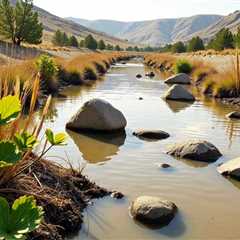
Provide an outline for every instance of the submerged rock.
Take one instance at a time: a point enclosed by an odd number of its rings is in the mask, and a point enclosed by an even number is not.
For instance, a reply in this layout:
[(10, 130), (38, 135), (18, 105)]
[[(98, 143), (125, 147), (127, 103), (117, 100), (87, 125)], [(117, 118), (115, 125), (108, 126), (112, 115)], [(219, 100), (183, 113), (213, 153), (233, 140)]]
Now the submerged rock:
[(223, 175), (232, 177), (237, 179), (240, 180), (240, 158), (236, 158), (236, 159), (231, 160), (223, 164), (218, 167), (218, 172)]
[(142, 75), (141, 74), (137, 74), (136, 77), (137, 78), (142, 78)]
[(161, 168), (166, 169), (171, 167), (172, 166), (166, 163), (161, 163), (163, 164), (159, 164), (159, 168)]
[(96, 131), (111, 132), (124, 130), (127, 124), (127, 122), (123, 114), (109, 103), (107, 101), (99, 99), (94, 99), (85, 103), (81, 109), (76, 113), (66, 125), (68, 129), (76, 131)]
[(211, 162), (215, 161), (222, 156), (222, 155), (218, 149), (212, 144), (206, 141), (196, 140), (192, 141), (190, 141), (183, 143), (177, 144), (171, 147), (167, 153), (168, 154), (176, 157), (193, 160), (207, 162)]
[(155, 77), (155, 73), (153, 72), (149, 72), (151, 73), (147, 73), (144, 75), (151, 78)]
[(172, 76), (165, 80), (165, 83), (168, 84), (191, 84), (191, 79), (188, 75), (184, 73), (182, 73)]
[(232, 112), (228, 114), (227, 113), (227, 118), (234, 119), (240, 119), (240, 112), (238, 112), (234, 111), (236, 112)]
[(177, 206), (173, 203), (169, 201), (161, 199), (162, 198), (147, 196), (141, 196), (143, 197), (139, 197), (133, 202), (132, 203), (130, 209), (131, 214), (135, 220), (137, 220), (142, 223), (161, 227), (164, 226), (168, 225), (172, 220), (176, 214), (177, 210)]
[(169, 88), (165, 94), (164, 98), (168, 100), (183, 101), (187, 101), (191, 102), (195, 101), (195, 97), (186, 89), (180, 85), (174, 85), (170, 88)]
[(133, 135), (138, 137), (140, 138), (147, 139), (158, 140), (165, 139), (171, 136), (167, 133), (163, 131), (159, 130), (138, 130), (133, 133)]

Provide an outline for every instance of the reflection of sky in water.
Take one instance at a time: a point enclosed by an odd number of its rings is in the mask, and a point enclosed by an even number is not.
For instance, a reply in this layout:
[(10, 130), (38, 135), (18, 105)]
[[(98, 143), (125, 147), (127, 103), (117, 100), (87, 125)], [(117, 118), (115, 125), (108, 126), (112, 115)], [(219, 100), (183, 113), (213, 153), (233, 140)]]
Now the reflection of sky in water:
[[(126, 138), (99, 139), (98, 137), (69, 133), (69, 142), (67, 146), (54, 149), (49, 155), (65, 157), (65, 151), (73, 164), (78, 167), (79, 163), (88, 162), (85, 172), (93, 180), (105, 187), (122, 191), (127, 195), (127, 200), (118, 202), (108, 199), (97, 201), (97, 204), (89, 209), (86, 215), (86, 222), (90, 225), (85, 225), (78, 239), (145, 239), (149, 240), (160, 239), (236, 239), (240, 236), (239, 219), (240, 212), (239, 205), (240, 193), (238, 185), (227, 180), (217, 173), (216, 168), (219, 163), (239, 156), (240, 122), (228, 120), (225, 115), (236, 108), (223, 105), (207, 98), (203, 102), (197, 101), (193, 104), (170, 101), (165, 101), (161, 98), (164, 92), (168, 87), (161, 80), (162, 76), (158, 75), (153, 79), (146, 78), (142, 79), (136, 79), (135, 75), (139, 73), (145, 76), (145, 71), (151, 71), (138, 65), (127, 65), (115, 66), (106, 77), (105, 81), (100, 81), (91, 88), (68, 87), (63, 93), (67, 95), (68, 99), (55, 100), (52, 105), (52, 115), (45, 125), (57, 132), (65, 130), (65, 124), (72, 115), (88, 100), (94, 98), (102, 98), (110, 102), (117, 108), (121, 110), (127, 118), (128, 124), (126, 131)], [(154, 195), (172, 200), (180, 207), (180, 215), (168, 227), (158, 231), (149, 230), (136, 224), (128, 217), (128, 203), (138, 195)], [(208, 165), (187, 160), (178, 160), (165, 154), (167, 146), (174, 143), (196, 138), (207, 140), (211, 142), (221, 150), (224, 156), (214, 163)], [(164, 141), (152, 142), (146, 142), (132, 136), (132, 131), (143, 129), (159, 129), (167, 132), (172, 136)], [(173, 171), (160, 170), (157, 166), (161, 163), (168, 163), (172, 165)], [(105, 162), (104, 166), (97, 164)], [(140, 102), (139, 97), (144, 99)]]

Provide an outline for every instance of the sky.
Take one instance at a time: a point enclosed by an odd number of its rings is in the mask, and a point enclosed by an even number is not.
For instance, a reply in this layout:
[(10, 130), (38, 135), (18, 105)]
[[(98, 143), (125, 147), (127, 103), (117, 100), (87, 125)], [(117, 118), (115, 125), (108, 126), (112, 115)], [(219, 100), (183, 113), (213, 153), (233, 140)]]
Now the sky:
[(148, 20), (162, 18), (171, 18), (191, 16), (197, 14), (217, 14), (226, 15), (236, 10), (240, 10), (240, 0), (120, 0), (116, 1), (112, 0), (34, 0), (34, 4), (60, 17), (73, 17), (93, 20), (98, 19), (107, 19), (125, 21), (133, 21)]

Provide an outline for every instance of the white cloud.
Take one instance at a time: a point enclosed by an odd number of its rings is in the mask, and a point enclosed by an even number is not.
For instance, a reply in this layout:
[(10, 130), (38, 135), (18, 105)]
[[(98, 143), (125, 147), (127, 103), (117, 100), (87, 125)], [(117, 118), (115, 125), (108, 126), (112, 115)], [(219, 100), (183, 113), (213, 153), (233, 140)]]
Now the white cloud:
[(197, 14), (227, 14), (240, 8), (240, 0), (121, 0), (117, 1), (111, 0), (87, 0), (83, 1), (71, 0), (64, 1), (56, 0), (35, 0), (34, 3), (39, 6), (57, 15), (64, 17), (71, 16), (89, 19), (108, 19), (123, 20), (127, 21), (132, 20), (140, 20), (162, 18), (167, 18), (189, 16)]

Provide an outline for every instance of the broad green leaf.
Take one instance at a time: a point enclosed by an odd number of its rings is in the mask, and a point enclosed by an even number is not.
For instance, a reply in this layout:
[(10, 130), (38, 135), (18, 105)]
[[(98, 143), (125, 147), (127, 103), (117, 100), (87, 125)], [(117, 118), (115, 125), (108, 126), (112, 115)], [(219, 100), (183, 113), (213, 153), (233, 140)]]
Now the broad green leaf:
[(0, 168), (11, 166), (17, 163), (21, 158), (21, 154), (18, 150), (16, 145), (13, 142), (9, 141), (0, 141)]
[(21, 134), (16, 134), (14, 137), (14, 141), (17, 146), (20, 152), (21, 151), (23, 152), (28, 150), (30, 149), (33, 149), (36, 144), (37, 144), (37, 140), (36, 137), (26, 132), (25, 132)]
[(8, 97), (3, 97), (0, 101), (0, 125), (4, 125), (9, 123), (17, 118), (17, 117), (21, 111), (21, 103), (18, 97), (16, 96), (6, 96)]
[(10, 210), (8, 203), (4, 198), (0, 198), (0, 239), (9, 240), (26, 239), (26, 234), (31, 232), (38, 228), (41, 222), (43, 215), (43, 209), (36, 205), (35, 199), (31, 196), (23, 196), (16, 200), (13, 204)]
[(54, 135), (53, 131), (51, 129), (47, 129), (45, 133), (46, 135), (47, 140), (53, 145), (64, 145), (66, 144), (66, 140), (67, 138), (66, 134), (62, 133), (59, 133)]

